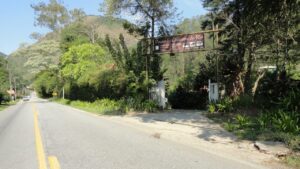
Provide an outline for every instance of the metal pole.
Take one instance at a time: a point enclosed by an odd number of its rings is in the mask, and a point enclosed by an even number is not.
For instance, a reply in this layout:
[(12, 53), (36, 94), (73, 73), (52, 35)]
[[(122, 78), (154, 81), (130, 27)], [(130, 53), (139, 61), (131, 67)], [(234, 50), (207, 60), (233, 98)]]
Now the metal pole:
[[(146, 60), (146, 64), (145, 67), (146, 71), (146, 75), (147, 91), (147, 95), (148, 99), (150, 98), (149, 91), (149, 84), (148, 86), (149, 80), (149, 70), (148, 65), (149, 59), (148, 59), (150, 54), (148, 52), (149, 43), (147, 39), (146, 38), (147, 42), (148, 43), (145, 43), (143, 39), (142, 44), (142, 51), (143, 51), (142, 55), (144, 55)], [(144, 48), (146, 44), (147, 46), (145, 47), (147, 47), (146, 54), (144, 54)]]
[(210, 94), (211, 86), (211, 80), (209, 78), (208, 83), (208, 94), (209, 102), (211, 102), (211, 92)]
[[(215, 30), (218, 30), (218, 24), (217, 24), (215, 29), (215, 26), (213, 13), (211, 13), (212, 24), (213, 34), (213, 49), (215, 49), (215, 45), (216, 46), (218, 45), (216, 44), (215, 43), (215, 38), (217, 38), (217, 42), (218, 44), (218, 34), (216, 37), (216, 33)], [(217, 63), (216, 67), (217, 71), (216, 69), (216, 74), (217, 78), (216, 76), (217, 85), (219, 88), (219, 74), (218, 76), (219, 69), (218, 71), (219, 67), (218, 69), (219, 65), (218, 66), (219, 62), (219, 59), (217, 54), (217, 61), (216, 65)]]
[(15, 99), (14, 97), (15, 101), (17, 97), (17, 91), (16, 82), (16, 78), (14, 76), (14, 85), (15, 97), (14, 95)]
[(213, 34), (213, 49), (215, 49), (215, 31), (214, 33), (215, 29), (214, 22), (213, 13), (211, 13), (212, 24)]
[(62, 93), (62, 98), (65, 99), (65, 95), (64, 88), (63, 86)]
[[(217, 55), (217, 80), (218, 90), (219, 88), (219, 55)], [(218, 32), (216, 37), (217, 41), (216, 46), (218, 49), (218, 43), (219, 39), (218, 36)], [(216, 29), (218, 29), (218, 23), (216, 26)]]
[(11, 73), (8, 63), (7, 64), (7, 69), (9, 74), (9, 78), (10, 90), (12, 90), (12, 86)]

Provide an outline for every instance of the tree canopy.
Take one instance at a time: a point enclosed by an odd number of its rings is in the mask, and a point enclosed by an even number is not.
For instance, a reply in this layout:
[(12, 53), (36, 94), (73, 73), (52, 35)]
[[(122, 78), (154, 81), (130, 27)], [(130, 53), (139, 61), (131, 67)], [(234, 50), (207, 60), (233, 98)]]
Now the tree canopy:
[(69, 17), (67, 9), (60, 3), (56, 0), (50, 0), (48, 4), (47, 4), (44, 2), (40, 2), (36, 4), (32, 4), (31, 6), (34, 10), (36, 15), (36, 20), (35, 25), (39, 26), (43, 26), (48, 28), (52, 30), (56, 30), (64, 26), (69, 21)]
[(7, 69), (7, 62), (1, 55), (0, 58), (0, 105), (5, 98), (4, 97), (6, 94), (6, 92), (9, 88), (9, 77)]
[(61, 73), (64, 78), (69, 79), (78, 83), (79, 84), (84, 84), (88, 82), (93, 78), (93, 74), (96, 70), (101, 69), (101, 66), (105, 66), (105, 63), (109, 63), (109, 59), (107, 56), (106, 52), (101, 46), (92, 44), (81, 44), (83, 45), (74, 46), (69, 49), (69, 51), (64, 54), (61, 59)]

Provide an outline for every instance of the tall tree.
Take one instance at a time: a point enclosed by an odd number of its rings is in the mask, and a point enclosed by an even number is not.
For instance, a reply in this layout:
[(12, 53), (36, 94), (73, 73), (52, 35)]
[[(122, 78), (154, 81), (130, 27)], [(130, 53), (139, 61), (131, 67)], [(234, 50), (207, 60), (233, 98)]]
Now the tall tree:
[[(176, 13), (176, 9), (173, 5), (173, 0), (105, 0), (102, 5), (102, 9), (106, 14), (111, 15), (116, 15), (124, 13), (129, 13), (133, 16), (137, 16), (141, 19), (137, 19), (138, 29), (135, 31), (132, 28), (135, 26), (130, 26), (129, 27), (127, 23), (127, 28), (131, 28), (130, 31), (134, 32), (139, 31), (140, 33), (143, 32), (144, 37), (151, 39), (149, 47), (150, 54), (147, 58), (147, 62), (150, 63), (152, 70), (152, 77), (157, 80), (161, 79), (160, 60), (159, 56), (154, 54), (154, 40), (155, 36), (162, 32), (166, 33), (170, 24), (170, 19), (175, 17)], [(158, 31), (163, 30), (165, 31)]]
[(4, 99), (4, 97), (8, 88), (9, 88), (9, 76), (7, 70), (7, 62), (1, 55), (0, 58), (0, 105)]
[(68, 52), (64, 53), (64, 54), (61, 58), (61, 72), (63, 76), (64, 77), (79, 84), (82, 83), (88, 83), (94, 72), (103, 64), (109, 62), (109, 60), (107, 56), (106, 57), (106, 52), (101, 46), (93, 44), (82, 44), (80, 45), (71, 47)]
[(210, 9), (214, 15), (218, 15), (214, 19), (213, 23), (217, 23), (224, 27), (223, 36), (227, 38), (221, 42), (222, 46), (221, 50), (223, 55), (223, 62), (225, 62), (223, 69), (223, 74), (226, 78), (227, 88), (231, 95), (238, 95), (244, 92), (244, 85), (242, 79), (245, 61), (244, 58), (246, 50), (244, 40), (244, 32), (245, 30), (244, 25), (244, 21), (242, 17), (242, 11), (241, 10), (243, 6), (242, 0), (236, 0), (232, 1), (228, 0), (204, 0), (204, 6)]
[(120, 34), (118, 42), (112, 43), (109, 36), (107, 35), (105, 39), (105, 43), (114, 61), (120, 69), (121, 69), (126, 73), (132, 72), (136, 75), (134, 76), (139, 76), (144, 70), (145, 72), (145, 59), (141, 58), (142, 55), (143, 57), (143, 52), (141, 48), (141, 43), (138, 43), (137, 48), (138, 49), (132, 49), (130, 52), (127, 46), (123, 35), (121, 34)]
[(40, 40), (43, 36), (43, 35), (37, 32), (32, 32), (34, 33), (31, 33), (29, 37), (34, 40)]
[(277, 67), (285, 67), (286, 62), (292, 61), (291, 52), (291, 47), (295, 42), (296, 32), (299, 31), (299, 11), (299, 1), (295, 0), (276, 0), (271, 2), (262, 0), (203, 0), (204, 6), (210, 10), (215, 15), (214, 22), (222, 26), (223, 30), (221, 33), (222, 37), (221, 46), (221, 52), (224, 63), (222, 69), (223, 74), (226, 78), (227, 88), (231, 96), (239, 95), (242, 93), (251, 91), (251, 79), (252, 69), (254, 62), (257, 57), (256, 51), (260, 50), (264, 50), (263, 56), (269, 55), (271, 59), (276, 60)]
[(36, 15), (36, 18), (35, 25), (40, 26), (46, 27), (54, 31), (59, 29), (69, 22), (69, 15), (67, 9), (62, 5), (64, 4), (60, 3), (56, 0), (50, 0), (49, 3), (41, 2), (40, 2), (36, 4), (32, 4), (31, 6), (34, 10)]
[(121, 70), (121, 72), (124, 72), (124, 76), (126, 76), (128, 86), (127, 89), (126, 95), (129, 96), (136, 97), (137, 95), (141, 98), (138, 99), (147, 99), (148, 97), (148, 90), (149, 86), (153, 85), (153, 80), (147, 80), (146, 77), (145, 70), (146, 66), (146, 62), (144, 57), (144, 53), (146, 52), (142, 46), (142, 41), (137, 44), (137, 48), (130, 51), (127, 47), (125, 40), (122, 34), (120, 34), (118, 42), (112, 43), (109, 36), (107, 34), (105, 41), (107, 47), (115, 63), (117, 68)]
[(60, 34), (60, 47), (64, 53), (65, 52), (68, 51), (71, 46), (87, 43), (89, 43), (89, 38), (85, 33), (86, 28), (85, 27), (81, 22), (76, 22), (68, 25), (63, 29)]
[(84, 20), (83, 19), (86, 17), (86, 13), (81, 9), (76, 8), (69, 11), (69, 13), (71, 18), (71, 22), (76, 22), (76, 21), (80, 22)]

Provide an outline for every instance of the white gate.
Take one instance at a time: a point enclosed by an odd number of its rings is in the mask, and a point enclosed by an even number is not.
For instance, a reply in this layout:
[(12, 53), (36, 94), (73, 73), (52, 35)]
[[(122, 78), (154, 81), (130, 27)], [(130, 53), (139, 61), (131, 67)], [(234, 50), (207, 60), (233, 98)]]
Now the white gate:
[(164, 109), (166, 106), (167, 101), (165, 87), (165, 83), (162, 79), (162, 81), (159, 81), (156, 86), (151, 89), (151, 99), (157, 102), (157, 103), (160, 107)]
[(208, 87), (209, 85), (209, 101), (212, 102), (218, 101), (219, 98), (218, 83), (211, 83), (211, 81), (210, 79), (208, 83), (209, 83)]

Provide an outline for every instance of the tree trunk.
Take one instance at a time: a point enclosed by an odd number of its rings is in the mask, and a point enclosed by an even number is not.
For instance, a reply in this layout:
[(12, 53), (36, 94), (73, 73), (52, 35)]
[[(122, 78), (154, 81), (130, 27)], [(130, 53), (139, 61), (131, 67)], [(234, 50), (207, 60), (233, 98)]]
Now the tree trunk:
[(255, 55), (254, 52), (254, 44), (252, 44), (252, 46), (250, 50), (249, 49), (249, 54), (248, 63), (246, 71), (244, 83), (245, 85), (245, 92), (250, 95), (252, 93), (251, 88), (251, 81), (252, 67), (254, 60)]
[(243, 94), (245, 89), (244, 88), (243, 80), (242, 79), (242, 74), (244, 73), (240, 72), (235, 76), (235, 78), (232, 84), (232, 89), (230, 95), (231, 97), (235, 97), (240, 95)]
[(252, 94), (254, 99), (256, 93), (259, 82), (264, 76), (265, 75), (265, 71), (261, 73), (256, 80), (252, 89)]
[(238, 65), (237, 68), (236, 73), (234, 73), (231, 95), (233, 97), (238, 96), (243, 93), (244, 93), (244, 86), (242, 78), (243, 77), (244, 63), (245, 48), (243, 43), (242, 34), (243, 31), (241, 27), (241, 23), (240, 4), (240, 0), (237, 0), (235, 5), (236, 11), (234, 19), (234, 21), (238, 27), (236, 40), (237, 48), (236, 60)]

